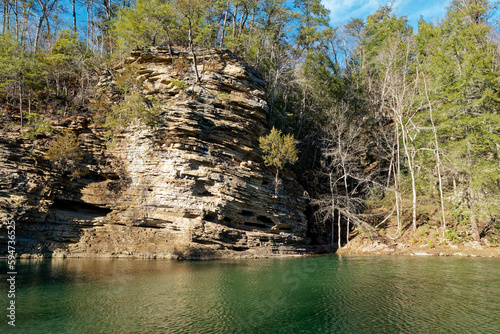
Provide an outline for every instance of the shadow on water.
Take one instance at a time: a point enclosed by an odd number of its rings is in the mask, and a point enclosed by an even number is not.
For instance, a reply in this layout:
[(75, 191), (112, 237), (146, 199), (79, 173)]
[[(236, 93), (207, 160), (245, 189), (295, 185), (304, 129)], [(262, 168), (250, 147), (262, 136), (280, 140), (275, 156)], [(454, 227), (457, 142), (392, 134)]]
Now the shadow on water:
[[(500, 261), (496, 259), (433, 258), (356, 256), (342, 256), (330, 255), (304, 258), (247, 260), (195, 261), (188, 262), (112, 259), (58, 259), (39, 261), (24, 261), (18, 263), (17, 301), (19, 330), (28, 333), (417, 333), (499, 333), (500, 305)], [(0, 332), (6, 332), (5, 323), (0, 323)], [(3, 275), (0, 289), (7, 288)], [(3, 261), (0, 266), (0, 273), (6, 272)]]

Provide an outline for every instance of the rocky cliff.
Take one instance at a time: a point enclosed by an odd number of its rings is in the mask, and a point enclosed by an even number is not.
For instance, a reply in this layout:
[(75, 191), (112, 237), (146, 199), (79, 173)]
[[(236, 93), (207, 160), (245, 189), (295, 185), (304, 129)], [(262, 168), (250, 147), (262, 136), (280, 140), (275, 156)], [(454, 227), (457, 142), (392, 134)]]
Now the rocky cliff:
[[(4, 127), (0, 135), (0, 213), (3, 224), (14, 219), (17, 225), (18, 253), (60, 256), (129, 256), (153, 258), (213, 258), (274, 256), (310, 253), (307, 243), (304, 192), (291, 173), (283, 173), (279, 196), (274, 196), (273, 171), (264, 165), (257, 139), (266, 133), (267, 106), (264, 100), (264, 83), (259, 73), (226, 51), (207, 50), (197, 55), (201, 82), (195, 83), (190, 53), (175, 49), (173, 54), (162, 48), (134, 51), (121, 66), (103, 73), (99, 85), (103, 99), (120, 102), (120, 93), (116, 88), (116, 81), (127, 71), (139, 80), (145, 105), (160, 111), (153, 125), (146, 125), (137, 121), (120, 130), (115, 130), (113, 140), (104, 141), (105, 129), (92, 122), (90, 117), (72, 117), (61, 120), (52, 120), (53, 133), (34, 139), (23, 138), (24, 129)], [(57, 170), (46, 158), (46, 149), (65, 128), (77, 135), (87, 175), (73, 179)], [(5, 227), (1, 234), (5, 240)]]

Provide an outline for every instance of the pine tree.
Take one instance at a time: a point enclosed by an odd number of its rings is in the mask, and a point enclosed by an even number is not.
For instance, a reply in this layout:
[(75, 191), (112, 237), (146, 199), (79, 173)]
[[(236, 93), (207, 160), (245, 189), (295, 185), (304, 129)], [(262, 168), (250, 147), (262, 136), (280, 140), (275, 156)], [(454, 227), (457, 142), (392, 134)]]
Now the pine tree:
[(274, 167), (276, 169), (275, 184), (275, 197), (277, 197), (278, 193), (279, 171), (283, 169), (285, 165), (289, 163), (292, 164), (296, 163), (298, 159), (298, 151), (296, 147), (294, 138), (292, 134), (284, 135), (281, 132), (273, 127), (269, 135), (259, 138), (260, 146), (264, 154), (264, 159), (265, 165)]
[(500, 194), (500, 167), (498, 163), (500, 142), (498, 134), (500, 130), (500, 92), (497, 87), (500, 73), (496, 57), (495, 45), (489, 41), (490, 28), (486, 23), (487, 1), (454, 1), (449, 10), (445, 21), (438, 26), (434, 26), (422, 23), (420, 30), (420, 57), (426, 60), (424, 70), (430, 77), (436, 88), (431, 98), (437, 107), (436, 114), (439, 140), (447, 160), (447, 171), (454, 184), (453, 198), (456, 213), (470, 221), (472, 236), (477, 242), (480, 238), (480, 226), (499, 214), (498, 206), (494, 205), (492, 194)]

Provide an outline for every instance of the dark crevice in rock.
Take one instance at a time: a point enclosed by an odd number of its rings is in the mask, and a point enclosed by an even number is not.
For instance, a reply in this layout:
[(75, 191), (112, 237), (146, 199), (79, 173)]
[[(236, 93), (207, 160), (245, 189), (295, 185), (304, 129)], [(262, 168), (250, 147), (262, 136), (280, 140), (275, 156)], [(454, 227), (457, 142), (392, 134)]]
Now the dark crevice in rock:
[(132, 224), (139, 227), (143, 227), (156, 228), (160, 229), (165, 227), (166, 225), (170, 224), (174, 223), (173, 222), (161, 219), (148, 218), (144, 218), (142, 219), (133, 221)]
[(265, 224), (272, 225), (274, 225), (274, 223), (272, 219), (268, 217), (260, 215), (260, 216), (257, 217), (257, 220)]
[(201, 217), (200, 216), (199, 214), (186, 212), (186, 213), (183, 214), (183, 217), (186, 218), (192, 219), (197, 218)]
[(193, 238), (193, 242), (200, 244), (209, 245), (219, 245), (220, 247), (220, 243), (212, 240), (202, 239), (197, 238)]
[(238, 246), (230, 246), (226, 247), (227, 249), (239, 252), (248, 250), (249, 249), (248, 247)]
[(203, 219), (207, 221), (209, 221), (215, 223), (217, 222), (217, 215), (214, 213), (208, 213), (208, 215), (207, 213)]
[(212, 196), (214, 195), (210, 192), (206, 190), (204, 191), (200, 194), (199, 195), (204, 197), (208, 196)]
[(269, 227), (265, 224), (256, 222), (245, 222), (244, 225), (251, 227), (259, 228), (260, 229), (265, 229)]
[(57, 211), (61, 211), (72, 212), (78, 216), (88, 216), (89, 219), (100, 217), (104, 217), (112, 211), (108, 208), (102, 207), (88, 203), (73, 200), (55, 199), (51, 207), (52, 210)]

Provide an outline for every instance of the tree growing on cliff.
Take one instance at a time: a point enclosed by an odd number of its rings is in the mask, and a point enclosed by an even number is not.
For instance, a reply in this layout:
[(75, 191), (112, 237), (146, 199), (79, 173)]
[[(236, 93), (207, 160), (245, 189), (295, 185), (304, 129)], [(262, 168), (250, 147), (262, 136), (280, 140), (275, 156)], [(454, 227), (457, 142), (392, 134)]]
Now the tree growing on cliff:
[(196, 38), (201, 34), (201, 30), (209, 29), (204, 22), (204, 18), (211, 5), (208, 0), (176, 0), (173, 4), (174, 9), (176, 9), (181, 17), (181, 27), (187, 30), (188, 34), (188, 42), (189, 48), (193, 57), (193, 66), (196, 78), (196, 82), (200, 82), (200, 77), (197, 66), (197, 59), (194, 46)]
[(79, 145), (78, 139), (75, 133), (68, 129), (65, 129), (55, 140), (51, 142), (45, 156), (53, 165), (57, 169), (64, 173), (70, 173), (70, 178), (80, 177), (85, 175), (87, 171), (85, 167), (82, 165), (83, 157)]
[(279, 171), (288, 163), (293, 164), (297, 162), (298, 158), (298, 152), (293, 135), (289, 134), (284, 136), (281, 132), (273, 127), (270, 134), (264, 137), (260, 137), (259, 140), (260, 146), (264, 154), (264, 161), (266, 166), (271, 166), (276, 169), (275, 184), (275, 197), (277, 197), (278, 193)]

